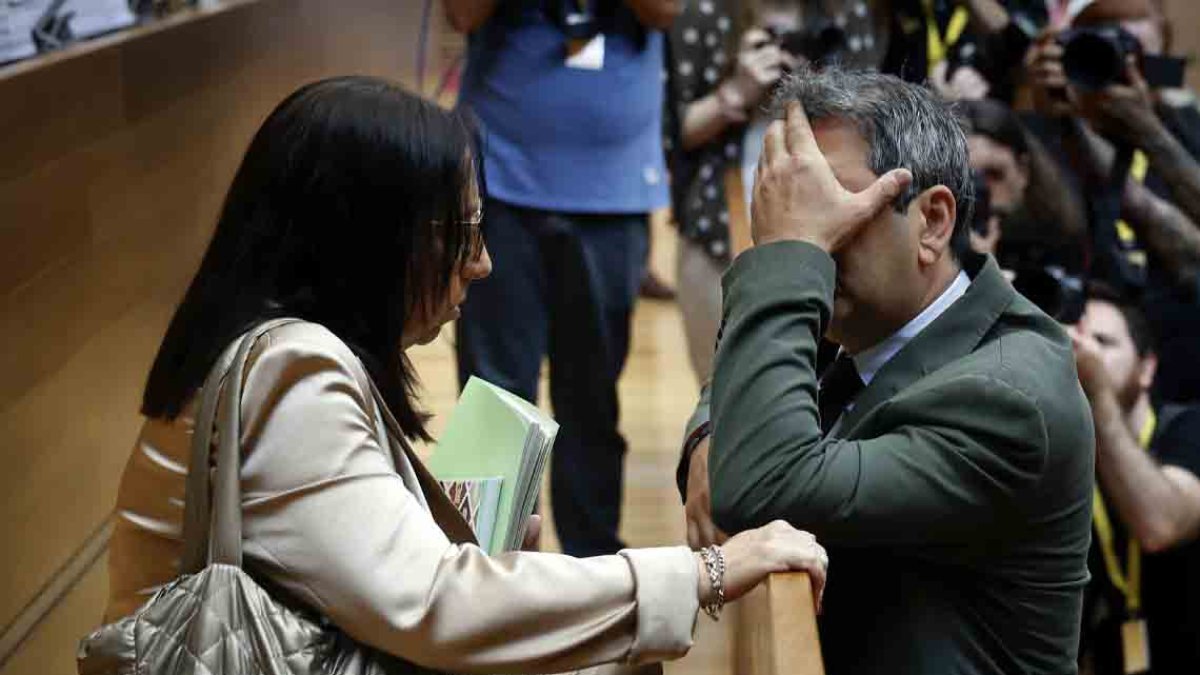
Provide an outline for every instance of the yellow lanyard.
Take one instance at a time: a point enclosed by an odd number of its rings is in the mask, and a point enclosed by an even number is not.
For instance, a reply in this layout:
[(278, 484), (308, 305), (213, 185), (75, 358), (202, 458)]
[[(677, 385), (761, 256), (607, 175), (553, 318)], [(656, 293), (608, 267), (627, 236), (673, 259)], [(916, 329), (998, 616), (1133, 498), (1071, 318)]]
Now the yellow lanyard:
[[(1127, 610), (1130, 616), (1135, 616), (1140, 610), (1141, 597), (1140, 592), (1141, 575), (1140, 564), (1140, 549), (1134, 537), (1128, 536), (1126, 570), (1122, 571), (1116, 554), (1113, 529), (1099, 486), (1094, 487), (1093, 504), (1093, 513), (1094, 525), (1101, 548), (1108, 576), (1113, 585), (1125, 596)], [(1144, 450), (1148, 449), (1156, 426), (1156, 416), (1152, 411), (1139, 433), (1138, 443)]]
[[(1139, 183), (1143, 183), (1148, 172), (1149, 164), (1147, 155), (1142, 150), (1135, 150), (1130, 167), (1129, 176)], [(1118, 237), (1125, 244), (1132, 245), (1136, 243), (1136, 235), (1131, 226), (1123, 219), (1119, 219), (1116, 223), (1116, 229)], [(1145, 264), (1144, 251), (1141, 256), (1133, 256), (1133, 263), (1141, 265)]]
[(933, 0), (923, 0), (923, 6), (926, 20), (927, 36), (927, 63), (931, 74), (934, 66), (946, 59), (949, 48), (955, 45), (965, 31), (969, 20), (969, 13), (966, 7), (960, 6), (956, 7), (947, 26), (944, 38), (939, 30), (937, 20), (933, 8)]

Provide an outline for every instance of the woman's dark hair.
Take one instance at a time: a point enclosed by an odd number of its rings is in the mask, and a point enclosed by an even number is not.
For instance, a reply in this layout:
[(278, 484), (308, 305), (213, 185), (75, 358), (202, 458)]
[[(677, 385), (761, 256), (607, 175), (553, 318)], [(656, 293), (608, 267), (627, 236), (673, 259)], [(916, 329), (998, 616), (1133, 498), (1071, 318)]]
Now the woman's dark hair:
[(476, 129), (466, 118), (423, 100), (386, 81), (367, 77), (339, 77), (310, 84), (293, 93), (270, 114), (251, 142), (229, 190), (215, 232), (199, 268), (172, 319), (148, 377), (141, 410), (147, 417), (172, 419), (178, 415), (203, 382), (220, 353), (241, 334), (266, 318), (295, 317), (321, 324), (343, 340), (361, 358), (407, 438), (429, 439), (424, 427), (425, 415), (414, 406), (415, 374), (400, 345), (406, 320), (444, 298), (454, 271), (467, 255), (470, 236), (464, 221), (465, 195), (473, 179), (482, 184)]

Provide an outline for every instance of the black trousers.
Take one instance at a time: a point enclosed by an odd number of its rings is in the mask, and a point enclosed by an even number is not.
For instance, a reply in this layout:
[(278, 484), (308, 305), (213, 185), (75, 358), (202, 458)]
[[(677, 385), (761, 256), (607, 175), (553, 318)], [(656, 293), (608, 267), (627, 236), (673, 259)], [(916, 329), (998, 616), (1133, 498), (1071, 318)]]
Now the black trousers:
[(617, 383), (628, 353), (632, 309), (644, 270), (648, 241), (647, 214), (569, 214), (526, 209), (488, 198), (485, 207), (484, 233), (493, 261), (493, 275), (471, 286), (456, 329), (460, 386), (473, 374), (535, 402), (543, 356), (549, 356), (551, 404), (561, 428), (551, 458), (551, 499), (559, 538), (565, 553), (577, 556), (610, 554), (624, 547), (618, 536), (626, 444), (618, 429), (619, 413)]

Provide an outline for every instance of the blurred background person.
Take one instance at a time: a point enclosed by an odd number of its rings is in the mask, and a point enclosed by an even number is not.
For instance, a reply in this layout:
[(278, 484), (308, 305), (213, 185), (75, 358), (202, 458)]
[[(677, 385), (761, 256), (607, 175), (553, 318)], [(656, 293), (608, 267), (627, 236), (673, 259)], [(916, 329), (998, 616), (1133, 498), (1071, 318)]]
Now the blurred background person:
[(1181, 101), (1182, 63), (1160, 55), (1169, 43), (1159, 6), (1146, 0), (1096, 0), (1075, 17), (1075, 33), (1046, 33), (1030, 51), (1027, 76), (1037, 116), (1030, 121), (1078, 182), (1087, 198), (1089, 229), (1089, 274), (1137, 297), (1160, 339), (1157, 353), (1162, 367), (1153, 392), (1156, 401), (1187, 401), (1200, 398), (1200, 294), (1197, 271), (1200, 263), (1200, 170), (1192, 152), (1180, 139), (1195, 138), (1195, 113), (1154, 104), (1155, 99)]
[(760, 109), (781, 76), (797, 63), (798, 56), (787, 52), (774, 36), (797, 29), (801, 19), (801, 0), (768, 0), (742, 7), (736, 2), (689, 3), (671, 33), (670, 98), (677, 106), (667, 113), (678, 113), (678, 130), (666, 140), (672, 159), (673, 212), (681, 234), (677, 252), (678, 293), (693, 371), (702, 383), (710, 374), (721, 308), (720, 278), (735, 252), (731, 234), (748, 233), (745, 189), (750, 187), (765, 124)]
[(1002, 268), (1008, 271), (1016, 288), (1052, 316), (1070, 322), (1076, 321), (1083, 308), (1083, 282), (1086, 260), (1086, 216), (1081, 196), (1036, 136), (1027, 130), (1016, 113), (1003, 102), (987, 99), (960, 101), (957, 109), (966, 127), (970, 162), (979, 182), (971, 238), (977, 251), (994, 254)]
[(1155, 675), (1200, 673), (1200, 404), (1155, 406), (1149, 395), (1158, 366), (1150, 326), (1137, 304), (1106, 285), (1092, 284), (1083, 319), (1071, 330), (1080, 380), (1091, 405), (1096, 433), (1097, 490), (1094, 496), (1093, 539), (1089, 557), (1090, 581), (1085, 598), (1080, 656), (1082, 672), (1103, 675), (1144, 672), (1146, 664)]
[(836, 62), (860, 68), (878, 68), (886, 47), (886, 15), (880, 2), (861, 0), (707, 0), (687, 4), (670, 33), (670, 62), (668, 66), (668, 129), (665, 143), (671, 160), (673, 213), (681, 235), (677, 257), (678, 292), (693, 370), (701, 383), (709, 376), (720, 315), (720, 277), (738, 251), (749, 245), (748, 205), (765, 129), (770, 120), (762, 108), (780, 78), (801, 64)]
[(891, 30), (892, 36), (882, 70), (915, 82), (928, 82), (947, 99), (978, 99), (988, 97), (1009, 101), (1013, 99), (1021, 71), (1019, 66), (1033, 36), (1051, 19), (1051, 3), (1047, 0), (893, 0)]
[(532, 401), (536, 401), (542, 360), (549, 355), (551, 403), (561, 428), (551, 462), (551, 496), (555, 523), (564, 552), (582, 556), (615, 552), (623, 547), (618, 535), (626, 443), (618, 429), (617, 381), (628, 353), (631, 313), (647, 262), (647, 214), (668, 204), (667, 178), (661, 142), (663, 99), (663, 33), (679, 10), (675, 0), (550, 0), (538, 4), (511, 0), (444, 0), (452, 26), (468, 35), (468, 52), (459, 105), (478, 117), (486, 137), (483, 153), (487, 176), (484, 229), (498, 263), (492, 276), (476, 285), (465, 303), (456, 329), (460, 383), (474, 374)]

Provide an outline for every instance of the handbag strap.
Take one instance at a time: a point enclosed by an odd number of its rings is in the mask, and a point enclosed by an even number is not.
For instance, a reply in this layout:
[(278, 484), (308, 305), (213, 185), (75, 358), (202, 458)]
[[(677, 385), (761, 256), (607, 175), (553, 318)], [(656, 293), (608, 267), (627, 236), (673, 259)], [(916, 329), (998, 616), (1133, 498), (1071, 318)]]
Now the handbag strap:
[[(242, 567), (242, 522), (240, 480), (240, 420), (242, 384), (246, 362), (254, 345), (263, 334), (277, 327), (301, 320), (284, 318), (264, 322), (235, 341), (221, 354), (204, 383), (195, 420), (186, 486), (183, 531), (184, 547), (180, 568), (182, 574), (194, 574), (213, 562)], [(472, 529), (445, 495), (440, 486), (400, 435), (399, 426), (375, 384), (367, 378), (382, 426), (383, 441), (390, 451), (396, 438), (417, 478), (418, 486), (434, 519), (453, 543), (476, 543)], [(211, 493), (208, 467), (214, 427), (218, 432), (216, 461), (211, 473)]]
[[(231, 343), (222, 353), (210, 371), (199, 394), (199, 407), (195, 416), (189, 468), (186, 481), (183, 532), (184, 545), (180, 568), (182, 574), (194, 574), (213, 562), (241, 566), (240, 441), (241, 386), (246, 361), (253, 346), (263, 334), (279, 326), (300, 320), (284, 318), (264, 322)], [(214, 426), (219, 429), (216, 465), (211, 474), (211, 494), (209, 463)]]
[[(381, 442), (387, 443), (388, 450), (392, 450), (398, 472), (400, 459), (406, 459), (417, 481), (417, 489), (421, 492), (416, 496), (424, 505), (448, 539), (454, 544), (479, 544), (471, 526), (450, 500), (438, 481), (429, 471), (419, 457), (405, 440), (399, 425), (375, 383), (368, 378), (375, 405), (379, 412), (379, 419), (383, 422)], [(393, 447), (400, 445), (402, 456), (395, 456)]]

